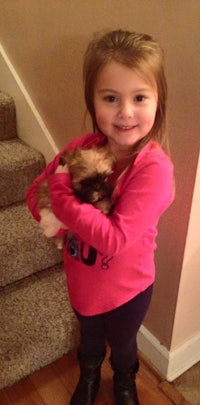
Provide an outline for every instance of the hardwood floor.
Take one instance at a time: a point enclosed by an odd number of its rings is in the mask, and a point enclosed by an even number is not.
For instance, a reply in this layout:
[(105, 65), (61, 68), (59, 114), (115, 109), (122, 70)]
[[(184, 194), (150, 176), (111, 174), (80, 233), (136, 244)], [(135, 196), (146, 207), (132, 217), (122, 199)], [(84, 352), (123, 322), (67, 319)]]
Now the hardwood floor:
[[(78, 379), (79, 371), (75, 353), (71, 353), (64, 356), (60, 359), (38, 371), (10, 387), (0, 391), (0, 405), (68, 405)], [(137, 384), (141, 405), (186, 405), (189, 403), (175, 391), (171, 387), (167, 382), (161, 380), (155, 372), (151, 370), (145, 361), (141, 358), (140, 363), (140, 368), (137, 379)], [(100, 389), (96, 400), (95, 405), (114, 405), (112, 390), (112, 373), (109, 362), (109, 352), (102, 366), (102, 379)], [(166, 390), (167, 396), (165, 394)]]

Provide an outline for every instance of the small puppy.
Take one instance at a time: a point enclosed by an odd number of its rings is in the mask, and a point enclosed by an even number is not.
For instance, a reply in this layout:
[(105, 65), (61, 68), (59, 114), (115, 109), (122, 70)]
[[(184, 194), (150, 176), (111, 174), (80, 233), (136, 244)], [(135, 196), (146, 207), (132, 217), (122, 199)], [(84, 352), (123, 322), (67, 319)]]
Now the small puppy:
[[(110, 211), (112, 207), (112, 192), (113, 190), (111, 186), (108, 182), (108, 177), (112, 174), (114, 165), (116, 160), (113, 154), (109, 151), (107, 147), (98, 147), (94, 146), (89, 149), (84, 149), (79, 147), (73, 150), (66, 151), (61, 155), (59, 163), (61, 165), (67, 164), (69, 172), (72, 178), (72, 185), (75, 195), (79, 198), (81, 202), (90, 203), (107, 215)], [(46, 215), (53, 211), (51, 209), (51, 202), (48, 190), (48, 185), (47, 180), (39, 184), (36, 196), (41, 217)], [(62, 225), (56, 218), (52, 212), (52, 230), (49, 232), (44, 233), (47, 237), (51, 237), (55, 235)], [(58, 248), (62, 248), (63, 243), (60, 240), (60, 238), (53, 238), (56, 239), (56, 244)], [(54, 227), (53, 223), (55, 218), (57, 222), (57, 227), (54, 233)]]

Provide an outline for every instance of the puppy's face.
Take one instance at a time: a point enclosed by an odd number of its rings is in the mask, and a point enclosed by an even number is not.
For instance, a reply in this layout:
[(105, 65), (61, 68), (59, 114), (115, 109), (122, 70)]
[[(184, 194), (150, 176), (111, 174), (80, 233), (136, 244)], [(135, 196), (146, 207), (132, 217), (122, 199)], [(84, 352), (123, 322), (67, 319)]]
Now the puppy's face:
[(84, 149), (78, 148), (70, 151), (66, 151), (61, 158), (61, 164), (68, 164), (69, 171), (72, 177), (72, 184), (75, 189), (78, 187), (82, 180), (89, 178), (94, 178), (99, 175), (105, 180), (113, 171), (113, 167), (115, 162), (115, 158), (111, 152), (105, 147), (93, 147), (90, 149)]
[(86, 202), (94, 204), (99, 201), (101, 201), (106, 198), (111, 198), (112, 190), (112, 186), (108, 183), (107, 179), (107, 175), (98, 173), (93, 176), (82, 179), (75, 190), (75, 193), (79, 198), (82, 202)]
[(106, 212), (109, 212), (108, 205), (110, 208), (110, 198), (112, 193), (112, 189), (107, 180), (113, 171), (113, 167), (116, 159), (106, 147), (93, 147), (90, 149), (84, 149), (78, 148), (74, 150), (65, 152), (61, 159), (65, 159), (60, 163), (64, 164), (68, 164), (69, 171), (72, 177), (72, 183), (75, 193), (82, 202), (87, 202), (96, 205), (102, 201), (102, 207), (104, 202), (104, 207), (106, 204)]

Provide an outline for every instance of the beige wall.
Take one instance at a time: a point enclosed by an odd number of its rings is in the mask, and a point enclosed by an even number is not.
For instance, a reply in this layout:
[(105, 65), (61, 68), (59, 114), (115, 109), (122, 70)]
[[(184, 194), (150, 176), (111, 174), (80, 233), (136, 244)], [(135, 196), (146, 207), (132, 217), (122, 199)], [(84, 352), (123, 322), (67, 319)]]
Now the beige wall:
[[(193, 299), (199, 307), (200, 301), (197, 291), (199, 284), (195, 286), (195, 267), (187, 263), (187, 278), (182, 278), (185, 270), (182, 266), (186, 241), (187, 231), (200, 144), (199, 130), (200, 126), (199, 102), (200, 64), (199, 27), (200, 9), (198, 0), (50, 0), (18, 0), (14, 1), (0, 0), (0, 34), (2, 44), (59, 148), (63, 147), (69, 139), (82, 133), (84, 109), (81, 70), (83, 53), (86, 45), (93, 32), (105, 28), (124, 28), (152, 34), (164, 47), (166, 58), (166, 70), (169, 87), (169, 126), (172, 154), (175, 166), (177, 193), (176, 201), (162, 219), (159, 226), (160, 234), (158, 240), (159, 248), (156, 255), (157, 271), (157, 278), (151, 307), (145, 322), (146, 326), (166, 347), (170, 349), (173, 334), (173, 345), (179, 344), (189, 337), (189, 330), (181, 327), (186, 312), (181, 310), (184, 299), (179, 300), (179, 281), (182, 280), (181, 289), (181, 297), (187, 292), (187, 312), (193, 307)], [(190, 329), (200, 331), (195, 314), (190, 320)], [(192, 228), (189, 241), (190, 245), (193, 237), (195, 242), (197, 237)], [(193, 289), (188, 289), (190, 274), (193, 281)], [(197, 262), (199, 262), (199, 242), (197, 242)], [(178, 319), (177, 328), (173, 323)], [(200, 213), (197, 205), (195, 212)]]

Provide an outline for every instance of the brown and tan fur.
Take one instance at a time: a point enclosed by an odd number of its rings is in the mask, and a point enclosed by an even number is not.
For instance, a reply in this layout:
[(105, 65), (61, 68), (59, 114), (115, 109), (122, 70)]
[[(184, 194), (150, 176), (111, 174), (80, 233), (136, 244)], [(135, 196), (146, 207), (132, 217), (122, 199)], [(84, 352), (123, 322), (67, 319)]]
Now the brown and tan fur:
[[(72, 179), (72, 185), (75, 195), (79, 198), (81, 202), (91, 203), (105, 214), (109, 214), (112, 207), (112, 188), (108, 181), (108, 177), (112, 174), (115, 161), (114, 155), (109, 151), (107, 147), (98, 147), (94, 146), (89, 149), (84, 149), (79, 147), (73, 150), (69, 150), (63, 153), (60, 158), (59, 164), (63, 165), (68, 164), (68, 169)], [(39, 184), (36, 196), (39, 210), (46, 209), (51, 210), (51, 202), (48, 190), (48, 185), (47, 180)]]

